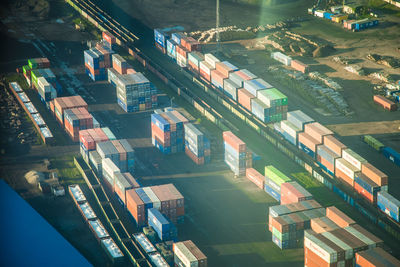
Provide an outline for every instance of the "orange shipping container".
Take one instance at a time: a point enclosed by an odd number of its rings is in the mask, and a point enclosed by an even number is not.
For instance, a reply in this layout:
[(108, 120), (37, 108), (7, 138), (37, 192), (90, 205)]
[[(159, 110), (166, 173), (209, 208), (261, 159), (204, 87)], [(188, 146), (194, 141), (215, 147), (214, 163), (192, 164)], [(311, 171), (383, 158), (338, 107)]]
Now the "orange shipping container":
[(137, 194), (134, 189), (131, 189), (126, 191), (126, 202), (127, 208), (128, 210), (135, 219), (138, 225), (140, 226), (145, 224), (145, 207), (143, 202), (139, 196)]
[(400, 261), (387, 252), (378, 246), (377, 248), (370, 249), (365, 251), (357, 252), (355, 256), (356, 256), (356, 264), (361, 267), (396, 267), (400, 266)]
[(348, 147), (342, 143), (332, 135), (325, 135), (323, 138), (323, 144), (338, 155), (341, 156), (342, 156), (342, 150), (346, 149)]
[(384, 186), (388, 184), (388, 176), (369, 163), (363, 163), (362, 166), (361, 172), (370, 179), (374, 182), (380, 186)]
[(251, 99), (255, 98), (255, 96), (245, 89), (243, 88), (238, 90), (238, 100), (239, 104), (240, 104), (248, 110), (251, 111)]
[(297, 60), (291, 60), (291, 67), (303, 73), (306, 73), (308, 70), (308, 65), (301, 62)]
[(314, 152), (316, 152), (316, 146), (320, 144), (321, 144), (321, 142), (317, 140), (308, 134), (304, 132), (298, 134), (298, 141), (310, 149)]
[(304, 127), (304, 132), (308, 134), (315, 139), (321, 143), (323, 142), (323, 136), (330, 135), (334, 134), (333, 133), (333, 132), (324, 126), (317, 122), (313, 122), (313, 123), (306, 124)]
[(346, 174), (340, 170), (336, 168), (335, 171), (335, 176), (347, 184), (352, 187), (354, 187), (354, 180), (351, 178)]
[(388, 111), (393, 111), (397, 110), (397, 105), (393, 102), (386, 98), (380, 95), (374, 95), (373, 99), (375, 103), (376, 103), (380, 105), (385, 109), (390, 110)]
[(342, 228), (355, 224), (356, 222), (349, 217), (341, 211), (334, 206), (332, 206), (326, 208), (326, 216), (335, 223)]
[(331, 263), (326, 262), (326, 261), (316, 254), (306, 247), (304, 249), (304, 255), (305, 259), (304, 260), (305, 266), (310, 267), (335, 267), (337, 266), (337, 262)]

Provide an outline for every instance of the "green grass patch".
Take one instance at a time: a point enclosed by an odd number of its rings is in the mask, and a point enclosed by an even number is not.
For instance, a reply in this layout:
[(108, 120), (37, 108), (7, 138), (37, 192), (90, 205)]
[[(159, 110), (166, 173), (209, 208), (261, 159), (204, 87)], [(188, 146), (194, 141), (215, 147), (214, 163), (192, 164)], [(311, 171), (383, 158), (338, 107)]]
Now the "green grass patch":
[(51, 164), (53, 168), (57, 169), (59, 175), (60, 181), (61, 184), (66, 186), (72, 184), (84, 184), (85, 182), (78, 170), (75, 166), (73, 160), (73, 155), (66, 155), (64, 156), (51, 159), (50, 160)]

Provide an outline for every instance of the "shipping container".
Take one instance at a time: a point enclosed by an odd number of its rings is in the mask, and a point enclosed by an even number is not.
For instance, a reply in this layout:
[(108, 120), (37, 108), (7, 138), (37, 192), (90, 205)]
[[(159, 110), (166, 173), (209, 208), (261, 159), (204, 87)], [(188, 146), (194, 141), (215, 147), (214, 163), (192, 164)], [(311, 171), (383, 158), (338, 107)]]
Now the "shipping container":
[(400, 261), (387, 252), (378, 246), (377, 248), (370, 249), (365, 251), (361, 251), (356, 253), (356, 263), (355, 261), (356, 266), (363, 267), (376, 267), (381, 266), (392, 267), (396, 267), (400, 266)]
[(321, 144), (321, 142), (315, 139), (311, 136), (308, 134), (304, 132), (298, 134), (298, 148), (302, 150), (308, 155), (314, 159), (316, 156), (317, 146)]
[(396, 103), (393, 102), (382, 96), (378, 95), (374, 95), (373, 99), (375, 103), (379, 104), (380, 105), (385, 109), (390, 110), (388, 111), (393, 111), (397, 110), (397, 106)]
[(265, 178), (263, 175), (253, 168), (247, 168), (246, 171), (246, 178), (247, 178), (252, 182), (258, 187), (262, 189), (264, 189)]
[(381, 191), (377, 193), (377, 205), (380, 210), (396, 221), (399, 222), (399, 215), (400, 201), (387, 192), (385, 191)]
[(344, 182), (352, 187), (354, 186), (354, 179), (356, 175), (361, 171), (343, 158), (338, 158), (336, 159), (335, 160), (335, 176), (340, 179)]
[(304, 129), (304, 125), (310, 123), (314, 122), (314, 120), (310, 117), (304, 113), (300, 110), (296, 110), (296, 111), (287, 112), (287, 120), (297, 127), (298, 128), (303, 131)]
[(337, 139), (332, 135), (327, 135), (323, 136), (323, 144), (335, 153), (341, 157), (342, 157), (342, 151), (347, 148), (347, 146), (343, 144)]
[(304, 126), (304, 132), (311, 136), (314, 139), (321, 143), (323, 142), (323, 137), (329, 135), (333, 135), (333, 132), (324, 126), (317, 122), (311, 122), (313, 123), (309, 123)]
[(296, 70), (297, 70), (303, 73), (307, 73), (308, 71), (309, 66), (308, 65), (297, 60), (291, 60), (290, 66)]
[(136, 192), (135, 189), (131, 189), (126, 191), (126, 203), (127, 209), (132, 216), (135, 220), (138, 227), (142, 226), (146, 223), (145, 210), (145, 205), (144, 203)]
[(342, 228), (355, 224), (356, 222), (349, 217), (341, 211), (335, 207), (333, 206), (331, 206), (326, 208), (326, 216), (335, 223)]
[(168, 220), (158, 209), (152, 208), (148, 210), (148, 225), (152, 227), (154, 229), (158, 236), (161, 241), (176, 241), (177, 237), (177, 230), (173, 223)]
[(363, 163), (361, 167), (361, 172), (367, 177), (377, 184), (377, 185), (382, 186), (388, 185), (388, 176), (369, 163)]
[(288, 56), (280, 52), (273, 52), (272, 54), (271, 52), (271, 57), (276, 60), (280, 62), (285, 65), (289, 66), (291, 65), (291, 61), (292, 61), (291, 57)]
[(266, 89), (273, 88), (273, 86), (264, 80), (259, 78), (255, 79), (249, 80), (247, 80), (243, 82), (243, 87), (252, 94), (252, 95), (257, 96), (257, 91), (260, 90)]
[(258, 77), (246, 69), (243, 69), (229, 73), (229, 79), (230, 79), (235, 83), (241, 86), (242, 88), (244, 85), (244, 81), (252, 80), (257, 78)]
[(342, 155), (343, 159), (344, 159), (352, 165), (358, 170), (361, 170), (363, 164), (367, 163), (367, 160), (362, 157), (358, 154), (349, 148), (342, 150)]
[(339, 226), (327, 217), (319, 217), (321, 218), (317, 218), (311, 219), (311, 229), (318, 234), (318, 233), (329, 232), (334, 230), (340, 228)]
[(205, 61), (209, 64), (210, 64), (211, 67), (215, 69), (216, 67), (216, 63), (221, 61), (213, 55), (209, 53), (208, 53), (204, 55), (205, 57)]
[(400, 166), (400, 153), (389, 147), (385, 147), (382, 152), (384, 156), (397, 165)]
[(313, 197), (309, 192), (296, 182), (295, 181), (291, 182), (281, 183), (281, 204), (286, 204), (295, 203), (307, 200), (311, 200)]
[(251, 100), (256, 97), (247, 90), (245, 89), (239, 89), (238, 92), (238, 101), (240, 105), (241, 105), (249, 111), (251, 112)]

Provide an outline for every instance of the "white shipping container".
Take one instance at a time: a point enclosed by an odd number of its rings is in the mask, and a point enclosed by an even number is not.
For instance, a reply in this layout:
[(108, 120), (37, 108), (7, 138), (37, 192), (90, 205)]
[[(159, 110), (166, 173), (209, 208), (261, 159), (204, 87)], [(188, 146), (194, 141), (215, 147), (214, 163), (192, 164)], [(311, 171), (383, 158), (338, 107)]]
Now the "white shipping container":
[(177, 64), (182, 67), (186, 67), (187, 65), (187, 59), (184, 55), (183, 57), (182, 55), (177, 53)]
[(363, 158), (352, 150), (348, 148), (342, 151), (342, 157), (352, 165), (358, 169), (360, 171), (363, 163), (367, 163), (367, 160)]
[(212, 65), (205, 61), (201, 61), (199, 66), (200, 70), (202, 70), (209, 75), (211, 75), (211, 71), (215, 69), (216, 68), (212, 67)]
[(213, 55), (209, 53), (208, 53), (204, 55), (205, 57), (205, 61), (209, 63), (211, 66), (212, 67), (215, 69), (217, 61), (218, 62), (220, 62), (220, 60)]
[(315, 16), (322, 18), (324, 17), (324, 14), (325, 12), (321, 10), (316, 10), (314, 13)]
[(355, 174), (360, 171), (352, 165), (343, 158), (337, 158), (335, 161), (335, 167), (341, 171), (349, 177), (349, 178), (354, 179)]
[(292, 61), (291, 57), (288, 56), (280, 52), (273, 52), (272, 54), (271, 52), (271, 57), (276, 60), (288, 66), (292, 65), (291, 64), (291, 59)]
[(150, 187), (143, 187), (142, 189), (150, 199), (151, 200), (153, 204), (153, 208), (155, 208), (159, 210), (161, 210), (161, 202), (157, 196), (155, 194)]
[(337, 262), (337, 252), (315, 237), (311, 235), (309, 235), (304, 237), (304, 247), (308, 248), (310, 250), (317, 255), (326, 262), (328, 263), (332, 263)]
[(287, 133), (291, 136), (295, 138), (297, 138), (297, 133), (301, 131), (301, 129), (300, 129), (290, 122), (286, 120), (284, 120), (280, 122), (280, 125), (281, 129)]
[(173, 248), (174, 256), (179, 258), (185, 265), (185, 267), (198, 267), (198, 261), (197, 259), (182, 242), (177, 242), (179, 243), (174, 243)]

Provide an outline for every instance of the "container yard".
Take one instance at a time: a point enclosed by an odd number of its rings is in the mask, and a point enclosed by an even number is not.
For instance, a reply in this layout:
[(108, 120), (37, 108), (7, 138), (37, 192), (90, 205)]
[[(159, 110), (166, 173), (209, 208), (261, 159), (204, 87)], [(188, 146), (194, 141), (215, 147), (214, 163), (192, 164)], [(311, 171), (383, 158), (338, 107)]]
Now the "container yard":
[[(154, 3), (154, 14), (145, 20), (135, 18), (139, 10), (145, 12), (149, 4), (144, 2), (133, 11), (123, 0), (107, 4), (102, 0), (91, 1), (70, 0), (50, 5), (50, 27), (38, 31), (33, 8), (24, 10), (33, 25), (30, 29), (22, 22), (5, 33), (7, 42), (12, 34), (17, 47), (26, 45), (22, 61), (11, 48), (3, 68), (11, 67), (0, 84), (8, 95), (6, 108), (1, 109), (1, 125), (20, 125), (7, 131), (11, 137), (2, 142), (1, 176), (95, 266), (247, 266), (397, 266), (400, 255), (396, 248), (400, 237), (398, 179), (399, 155), (396, 87), (400, 78), (394, 71), (384, 72), (396, 65), (396, 57), (362, 54), (353, 44), (328, 41), (337, 38), (371, 38), (378, 31), (391, 31), (394, 26), (388, 22), (388, 15), (378, 17), (370, 5), (359, 7), (318, 2), (308, 10), (310, 15), (279, 21), (280, 12), (305, 9), (309, 3), (264, 3), (262, 9), (270, 15), (269, 7), (276, 10), (276, 16), (266, 16), (269, 24), (262, 26), (266, 17), (251, 27), (245, 26), (259, 7), (248, 8), (252, 3), (223, 3), (223, 23), (228, 25), (242, 16), (244, 31), (236, 26), (219, 27), (217, 10), (217, 28), (208, 31), (209, 18), (194, 27), (197, 16), (186, 22), (194, 3)], [(380, 65), (367, 65), (365, 76), (327, 78), (339, 67), (330, 63), (332, 56), (328, 53), (352, 53), (362, 58), (340, 58), (333, 64), (363, 64), (368, 60)], [(323, 98), (343, 97), (351, 107), (338, 115), (318, 102)], [(24, 143), (26, 124), (33, 124), (39, 141)], [(21, 140), (12, 156), (2, 147), (14, 136)], [(319, 90), (318, 101), (312, 102), (309, 92), (298, 89), (306, 83)], [(56, 180), (60, 191), (68, 190), (69, 195), (63, 196), (42, 186)], [(59, 28), (69, 31), (58, 40), (45, 36)], [(157, 11), (168, 4), (170, 16), (178, 19), (172, 23)], [(356, 127), (351, 134), (340, 129), (351, 124), (364, 123), (370, 127)], [(5, 27), (24, 19), (18, 14), (13, 20), (2, 14)], [(229, 14), (240, 5), (244, 12), (238, 17)], [(280, 31), (299, 44), (278, 38)], [(196, 3), (198, 10), (209, 13), (202, 3)], [(243, 39), (234, 37), (239, 34), (253, 34)], [(32, 182), (27, 170), (37, 174)], [(182, 16), (178, 7), (185, 9), (187, 14)], [(68, 15), (56, 16), (63, 9)], [(8, 109), (13, 100), (16, 109)], [(325, 86), (336, 92), (330, 95)], [(392, 85), (382, 84), (384, 78)], [(72, 40), (61, 40), (70, 35)], [(318, 32), (325, 27), (326, 33)]]

